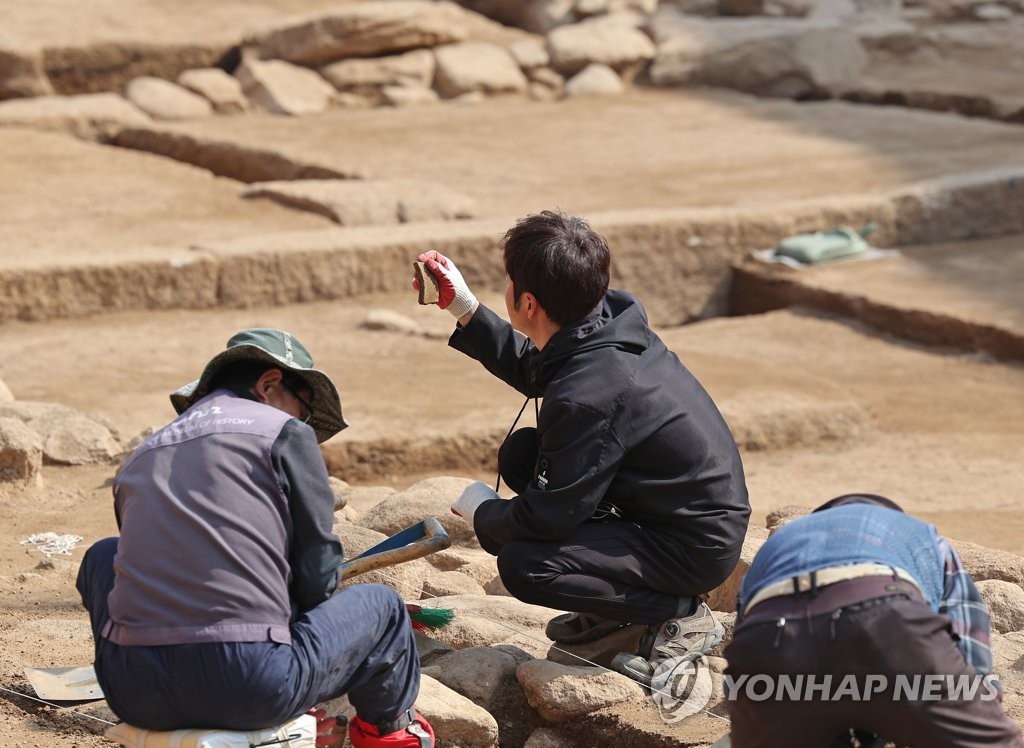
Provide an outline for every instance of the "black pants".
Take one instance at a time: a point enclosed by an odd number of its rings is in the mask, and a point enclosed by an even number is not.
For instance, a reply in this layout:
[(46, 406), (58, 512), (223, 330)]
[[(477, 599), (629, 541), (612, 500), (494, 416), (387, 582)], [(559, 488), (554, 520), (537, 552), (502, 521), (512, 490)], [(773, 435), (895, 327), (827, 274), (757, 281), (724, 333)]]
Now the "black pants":
[[(849, 728), (868, 730), (901, 747), (928, 748), (1023, 745), (1019, 730), (1004, 713), (999, 700), (980, 698), (995, 692), (981, 687), (974, 698), (898, 698), (894, 685), (901, 674), (912, 684), (914, 675), (976, 676), (964, 659), (952, 636), (950, 618), (934, 613), (926, 603), (902, 597), (884, 597), (861, 601), (828, 613), (806, 615), (805, 595), (790, 597), (788, 609), (772, 608), (772, 615), (759, 617), (756, 608), (737, 626), (725, 653), (728, 663), (727, 673), (733, 685), (726, 701), (731, 718), (732, 744), (735, 748), (790, 748), (794, 746), (827, 746)], [(812, 698), (791, 698), (791, 692), (778, 699), (783, 675), (791, 685), (812, 674), (819, 685), (831, 675), (830, 698), (822, 698), (820, 689)], [(851, 675), (861, 686), (861, 698), (836, 698), (841, 681)], [(863, 698), (868, 677), (875, 676), (875, 692), (867, 699)], [(886, 678), (886, 687), (879, 691), (877, 678)], [(776, 693), (766, 699), (770, 682)], [(754, 687), (755, 676), (766, 676)]]
[(705, 555), (694, 549), (680, 548), (677, 543), (633, 523), (615, 519), (585, 522), (564, 542), (516, 541), (501, 547), (497, 555), (498, 568), (502, 581), (511, 594), (521, 601), (561, 610), (587, 613), (631, 623), (654, 624), (683, 615), (692, 607), (694, 596), (710, 591), (726, 579), (738, 561), (739, 549), (723, 558)]

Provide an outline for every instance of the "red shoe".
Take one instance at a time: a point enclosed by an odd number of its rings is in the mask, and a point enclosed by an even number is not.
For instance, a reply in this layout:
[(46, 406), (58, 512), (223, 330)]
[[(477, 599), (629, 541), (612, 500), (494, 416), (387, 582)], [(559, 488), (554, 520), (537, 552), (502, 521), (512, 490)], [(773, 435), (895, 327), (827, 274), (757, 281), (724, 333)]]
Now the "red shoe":
[(392, 722), (376, 726), (369, 723), (358, 716), (354, 716), (349, 723), (349, 735), (354, 748), (434, 748), (434, 732), (427, 720), (413, 709), (409, 709), (398, 718)]

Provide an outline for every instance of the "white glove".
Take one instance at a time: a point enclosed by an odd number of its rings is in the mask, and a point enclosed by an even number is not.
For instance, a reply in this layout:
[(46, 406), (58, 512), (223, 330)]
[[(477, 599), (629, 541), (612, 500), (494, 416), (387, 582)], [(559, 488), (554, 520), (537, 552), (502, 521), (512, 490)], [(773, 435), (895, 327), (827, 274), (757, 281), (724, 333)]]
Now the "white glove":
[(468, 486), (456, 501), (452, 504), (451, 509), (453, 513), (462, 517), (472, 524), (476, 510), (483, 502), (493, 499), (500, 499), (499, 495), (489, 486), (480, 481), (476, 481)]
[(470, 311), (477, 305), (477, 299), (468, 286), (461, 273), (452, 260), (433, 250), (420, 254), (417, 259), (425, 264), (429, 272), (433, 274), (438, 282), (439, 308), (448, 310), (457, 320)]

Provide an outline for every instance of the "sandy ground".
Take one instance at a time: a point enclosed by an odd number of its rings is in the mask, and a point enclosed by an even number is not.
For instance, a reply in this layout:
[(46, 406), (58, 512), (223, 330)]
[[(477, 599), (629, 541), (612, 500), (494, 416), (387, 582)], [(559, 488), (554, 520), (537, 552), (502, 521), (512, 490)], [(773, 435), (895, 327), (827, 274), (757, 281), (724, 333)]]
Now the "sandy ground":
[[(527, 211), (556, 206), (585, 213), (690, 206), (742, 207), (817, 196), (879, 192), (935, 176), (1023, 164), (1024, 129), (957, 117), (830, 103), (800, 105), (711, 92), (633, 92), (619, 99), (541, 104), (523, 101), (330, 114), (301, 121), (250, 117), (181, 126), (188, 133), (283, 151), (310, 163), (366, 168), (372, 175), (419, 177), (474, 194), (484, 216), (508, 220)], [(914, 346), (850, 322), (781, 311), (744, 318), (719, 319), (661, 331), (668, 343), (703, 381), (745, 443), (744, 460), (757, 523), (772, 509), (789, 504), (812, 504), (853, 489), (888, 494), (953, 537), (1024, 554), (1024, 527), (1018, 501), (1024, 446), (1024, 368), (978, 356)], [(111, 419), (125, 440), (172, 417), (166, 393), (192, 378), (235, 330), (261, 324), (289, 328), (311, 347), (320, 365), (337, 379), (352, 427), (326, 447), (445, 438), (457, 457), (460, 442), (508, 427), (522, 399), (443, 344), (452, 322), (443, 311), (418, 308), (411, 293), (279, 307), (112, 315), (0, 326), (0, 377), (19, 399), (61, 403)], [(238, 198), (239, 184), (154, 156), (82, 143), (58, 135), (5, 131), (0, 132), (0, 208), (5, 220), (3, 267), (146, 259), (202, 241), (324, 226), (324, 219)], [(114, 531), (109, 484), (114, 467), (45, 468), (42, 487), (0, 490), (0, 688), (25, 692), (24, 667), (74, 666), (92, 659), (88, 625), (73, 587), (75, 568), (88, 544)], [(935, 247), (932, 261), (886, 273), (877, 265), (821, 277), (824, 286), (870, 285), (877, 294), (925, 306), (943, 302), (964, 316), (1005, 315), (1007, 325), (1021, 327), (1019, 282), (994, 266), (1020, 267), (1019, 243), (979, 245), (973, 268), (953, 261), (965, 254)], [(107, 712), (88, 707), (92, 720), (6, 694), (0, 701), (0, 746), (97, 746)], [(63, 1), (21, 4), (4, 30), (41, 43), (74, 40), (82, 18)], [(169, 41), (242, 13), (231, 3), (211, 8), (147, 2), (147, 28), (174, 17)], [(45, 530), (84, 537), (73, 554), (47, 562), (20, 541)], [(365, 330), (360, 325), (372, 308), (399, 312), (419, 322), (424, 336)], [(359, 482), (400, 488), (437, 470), (423, 457)], [(110, 37), (143, 34), (119, 2), (94, 3), (90, 19), (106, 19)], [(295, 7), (284, 0), (249, 5), (245, 22), (276, 16)], [(486, 480), (491, 470), (467, 465), (453, 472)], [(489, 292), (481, 297), (500, 311), (501, 298)], [(81, 32), (97, 39), (96, 25)]]

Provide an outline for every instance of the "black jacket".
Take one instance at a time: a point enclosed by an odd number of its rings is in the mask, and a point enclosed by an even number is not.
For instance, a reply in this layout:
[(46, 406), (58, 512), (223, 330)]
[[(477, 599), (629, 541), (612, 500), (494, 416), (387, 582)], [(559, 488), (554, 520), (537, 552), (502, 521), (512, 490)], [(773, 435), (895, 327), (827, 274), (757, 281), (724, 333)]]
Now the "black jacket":
[(475, 530), (484, 547), (492, 551), (513, 540), (563, 540), (591, 516), (600, 501), (609, 501), (621, 509), (625, 517), (672, 544), (681, 544), (714, 557), (734, 552), (743, 541), (750, 512), (740, 455), (726, 423), (704, 388), (650, 328), (642, 305), (629, 293), (609, 290), (601, 304), (586, 318), (559, 330), (541, 351), (490, 310), (481, 305), (467, 326), (457, 328), (448, 344), (481, 362), (489, 371), (525, 395), (543, 397), (538, 422), (540, 449), (536, 477), (525, 492), (509, 501), (493, 500), (481, 504), (474, 517)]

